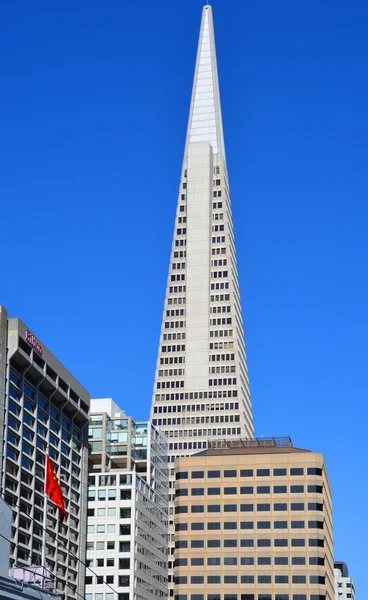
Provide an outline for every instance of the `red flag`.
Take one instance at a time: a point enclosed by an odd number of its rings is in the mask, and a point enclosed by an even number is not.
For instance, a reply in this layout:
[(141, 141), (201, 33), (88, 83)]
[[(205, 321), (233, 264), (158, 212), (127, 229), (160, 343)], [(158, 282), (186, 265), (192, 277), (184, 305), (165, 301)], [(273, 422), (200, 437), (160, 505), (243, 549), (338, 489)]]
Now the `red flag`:
[(46, 456), (46, 472), (45, 489), (45, 493), (49, 496), (50, 500), (58, 506), (60, 513), (60, 524), (62, 523), (66, 514), (62, 490), (61, 488), (51, 461), (47, 453)]

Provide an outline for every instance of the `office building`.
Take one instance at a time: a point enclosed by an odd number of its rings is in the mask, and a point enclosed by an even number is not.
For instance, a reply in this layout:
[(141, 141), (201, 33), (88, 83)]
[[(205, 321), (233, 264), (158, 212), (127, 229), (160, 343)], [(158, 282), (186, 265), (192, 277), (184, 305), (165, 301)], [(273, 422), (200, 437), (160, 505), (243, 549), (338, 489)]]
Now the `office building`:
[[(152, 424), (163, 428), (168, 438), (171, 467), (171, 501), (173, 501), (173, 462), (177, 456), (184, 456), (205, 448), (208, 438), (225, 438), (253, 437), (253, 425), (244, 339), (232, 217), (220, 101), (212, 10), (207, 4), (203, 9), (184, 154), (180, 180), (178, 199), (155, 376), (151, 413)], [(170, 515), (170, 532), (172, 533), (172, 515)]]
[(97, 399), (91, 401), (91, 413), (89, 431), (90, 458), (88, 492), (87, 565), (93, 572), (87, 569), (85, 600), (152, 600), (167, 597), (168, 575), (167, 571), (168, 561), (167, 552), (168, 530), (168, 487), (167, 442), (165, 435), (148, 422), (136, 422), (125, 414), (112, 399)]
[(290, 438), (266, 439), (212, 441), (206, 450), (189, 457), (178, 458), (175, 464), (176, 489), (175, 506), (175, 600), (334, 600), (334, 588), (331, 493), (323, 455), (293, 447)]
[(336, 600), (355, 600), (355, 588), (353, 579), (349, 575), (347, 564), (344, 562), (336, 562), (336, 560), (334, 564), (335, 586), (335, 596)]
[(67, 600), (74, 600), (84, 592), (87, 502), (88, 450), (88, 416), (90, 395), (81, 385), (19, 318), (8, 318), (6, 309), (0, 305), (0, 415), (6, 426), (0, 428), (0, 434), (3, 438), (1, 464), (2, 488), (5, 500), (13, 510), (13, 521), (11, 530), (10, 565), (28, 566), (41, 564), (43, 512), (44, 507), (45, 455), (47, 447), (63, 491), (67, 515), (63, 524), (59, 524), (58, 509), (49, 501), (47, 512), (46, 566), (54, 578), (56, 590)]

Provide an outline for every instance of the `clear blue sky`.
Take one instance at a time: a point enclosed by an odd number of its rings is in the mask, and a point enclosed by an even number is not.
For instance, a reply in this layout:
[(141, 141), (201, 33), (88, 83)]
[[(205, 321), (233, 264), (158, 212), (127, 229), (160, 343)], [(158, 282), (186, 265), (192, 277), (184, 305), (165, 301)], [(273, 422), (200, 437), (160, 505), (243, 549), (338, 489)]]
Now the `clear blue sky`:
[[(88, 0), (59, 2), (14, 0), (2, 3), (0, 24), (1, 67), (0, 211), (1, 251), (0, 300), (12, 316), (19, 316), (89, 390), (94, 397), (111, 396), (137, 419), (148, 418), (200, 19), (202, 2)], [(316, 0), (213, 1), (222, 102), (254, 416), (257, 436), (291, 434), (295, 445), (324, 452), (333, 488), (336, 559), (346, 560), (358, 586), (358, 600), (364, 598), (366, 586), (367, 495), (367, 310), (368, 124), (367, 43), (368, 5), (367, 1)]]

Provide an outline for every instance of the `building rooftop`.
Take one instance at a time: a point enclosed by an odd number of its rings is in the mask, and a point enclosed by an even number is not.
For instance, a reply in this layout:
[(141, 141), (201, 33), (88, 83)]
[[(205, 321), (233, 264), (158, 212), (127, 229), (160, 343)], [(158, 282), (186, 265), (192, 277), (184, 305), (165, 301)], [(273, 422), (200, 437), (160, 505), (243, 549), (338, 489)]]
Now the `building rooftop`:
[(241, 454), (257, 454), (310, 452), (310, 450), (298, 448), (294, 448), (290, 436), (284, 437), (259, 438), (247, 439), (231, 439), (209, 440), (207, 449), (196, 454), (196, 456), (238, 455)]

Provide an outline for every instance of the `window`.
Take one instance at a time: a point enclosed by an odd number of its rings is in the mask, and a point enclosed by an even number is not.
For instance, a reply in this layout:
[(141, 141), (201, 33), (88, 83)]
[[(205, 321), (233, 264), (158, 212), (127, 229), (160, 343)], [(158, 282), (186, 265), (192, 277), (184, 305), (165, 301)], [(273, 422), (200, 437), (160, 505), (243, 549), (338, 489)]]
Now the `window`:
[(287, 471), (286, 468), (274, 468), (273, 471), (273, 475), (276, 476), (285, 476), (287, 475)]
[(235, 470), (224, 470), (224, 477), (237, 477), (237, 471)]
[(253, 477), (253, 469), (244, 469), (240, 471), (240, 476), (243, 477)]
[(221, 599), (221, 595), (219, 594), (208, 594), (207, 596), (207, 600), (219, 600)]
[(315, 520), (311, 520), (309, 521), (308, 522), (308, 527), (310, 528), (314, 528), (323, 529), (324, 525), (323, 521)]
[(221, 509), (220, 505), (208, 505), (207, 508), (208, 512), (220, 512), (220, 507)]
[(191, 522), (191, 530), (197, 531), (200, 530), (204, 530), (204, 523), (197, 523), (193, 522), (192, 524)]
[(274, 564), (277, 565), (288, 565), (288, 557), (275, 557), (274, 560)]
[[(107, 549), (110, 550), (115, 548), (115, 542), (113, 541), (107, 541)], [(126, 545), (126, 542), (125, 543)], [(129, 542), (128, 543), (129, 545)]]
[(202, 576), (191, 576), (191, 583), (194, 584), (204, 584), (204, 577)]
[(191, 596), (191, 600), (204, 600), (204, 595), (202, 594), (192, 594)]
[(184, 479), (188, 479), (188, 472), (177, 472), (176, 475), (176, 480)]
[(270, 547), (271, 545), (271, 540), (269, 539), (258, 539), (257, 542), (257, 547)]
[(220, 495), (220, 488), (215, 487), (217, 488), (208, 488), (207, 493), (209, 495)]
[(213, 558), (208, 558), (207, 561), (207, 565), (212, 566), (219, 566), (220, 564), (220, 559), (219, 557), (215, 557)]
[(204, 494), (204, 488), (192, 488), (191, 493), (192, 496), (203, 496)]
[(313, 467), (308, 467), (307, 470), (307, 474), (309, 475), (313, 475), (322, 476), (322, 470), (321, 468)]
[(210, 584), (220, 584), (221, 582), (221, 577), (219, 576), (207, 576), (207, 583)]
[(258, 521), (257, 524), (257, 529), (270, 529), (270, 521)]
[(287, 493), (287, 486), (283, 485), (284, 486), (274, 486), (273, 489), (274, 493)]
[(304, 503), (291, 503), (290, 508), (293, 511), (304, 511)]
[(187, 566), (187, 559), (185, 558), (180, 558), (175, 560), (175, 566)]
[(275, 503), (274, 506), (274, 510), (277, 511), (286, 511), (287, 509), (287, 503)]
[(203, 504), (199, 504), (196, 506), (197, 505), (192, 506), (191, 511), (192, 512), (198, 513), (199, 512), (204, 512), (204, 508)]
[(257, 486), (257, 493), (262, 494), (266, 494), (270, 493), (270, 487), (268, 486)]
[(192, 471), (191, 476), (194, 479), (203, 479), (204, 477), (204, 471)]
[(224, 522), (224, 530), (235, 529), (237, 529), (237, 522)]
[(224, 493), (225, 495), (229, 495), (236, 494), (237, 492), (237, 488), (235, 487), (225, 487), (224, 489)]
[(210, 470), (212, 471), (208, 471), (208, 478), (219, 478), (220, 476), (220, 471), (218, 470)]
[(305, 522), (303, 521), (291, 521), (291, 528), (304, 528), (305, 526)]
[(293, 594), (293, 600), (307, 600), (307, 596), (304, 594)]
[(304, 469), (302, 468), (291, 468), (290, 471), (290, 475), (293, 476), (299, 476), (304, 475)]
[(191, 540), (191, 548), (204, 548), (204, 541), (202, 540)]
[(257, 469), (257, 476), (270, 476), (270, 469)]
[(237, 540), (235, 539), (230, 539), (226, 540), (225, 538), (224, 543), (224, 547), (237, 547)]
[(235, 504), (225, 504), (223, 508), (224, 510), (224, 512), (236, 512), (237, 510), (237, 505)]
[(269, 557), (258, 557), (257, 562), (258, 565), (271, 565), (271, 558)]
[(288, 582), (288, 576), (286, 575), (276, 575), (275, 578), (275, 583), (278, 584), (287, 584)]
[(308, 503), (308, 510), (323, 511), (323, 504), (321, 503)]
[(291, 542), (291, 546), (294, 547), (305, 547), (305, 539), (292, 539)]
[(241, 565), (254, 565), (254, 558), (252, 557), (241, 557)]
[(253, 494), (253, 488), (252, 486), (248, 486), (246, 487), (240, 487), (240, 493), (243, 494)]
[(207, 529), (210, 530), (220, 530), (220, 522), (208, 522), (207, 525)]
[(254, 540), (252, 539), (242, 539), (240, 543), (241, 547), (254, 547)]
[(179, 514), (188, 513), (188, 507), (186, 506), (176, 506), (175, 509), (175, 514)]
[(288, 539), (274, 539), (274, 546), (277, 547), (287, 547), (288, 545)]
[(271, 583), (271, 576), (265, 575), (258, 575), (258, 583), (262, 584), (266, 584)]
[(306, 576), (302, 575), (293, 575), (292, 578), (292, 583), (295, 584), (305, 584), (306, 582)]
[(254, 523), (251, 521), (242, 521), (240, 524), (240, 528), (243, 529), (253, 529), (254, 527)]
[(219, 548), (220, 546), (220, 540), (207, 540), (207, 547), (210, 548)]
[[(180, 595), (175, 595), (175, 600), (187, 600), (187, 595), (179, 594)], [(128, 598), (127, 600), (129, 599), (129, 595), (128, 594)], [(120, 600), (120, 594), (119, 596), (119, 600)]]
[(175, 548), (186, 548), (188, 547), (188, 543), (187, 540), (178, 540), (176, 541), (175, 542)]
[(176, 585), (183, 585), (187, 584), (187, 576), (177, 576), (179, 577), (175, 577), (174, 581)]
[(224, 578), (224, 583), (227, 584), (236, 584), (237, 582), (237, 576), (235, 575), (225, 575)]
[(175, 492), (176, 497), (187, 496), (188, 496), (188, 489), (184, 488), (178, 488), (180, 489), (176, 489)]
[[(241, 578), (241, 583), (244, 584), (253, 584), (254, 582), (254, 576), (252, 575), (242, 575)], [(242, 594), (241, 598), (248, 598), (248, 597), (253, 599), (254, 598), (253, 594), (246, 594), (244, 595)]]
[(325, 578), (324, 576), (312, 575), (314, 576), (310, 576), (310, 584), (317, 584), (324, 585), (325, 583)]
[(308, 485), (308, 492), (310, 493), (314, 492), (315, 493), (322, 493), (322, 486), (318, 485)]
[(274, 521), (274, 528), (277, 529), (286, 529), (288, 525), (287, 521)]
[(317, 565), (324, 566), (325, 562), (325, 559), (322, 557), (309, 557), (309, 564), (312, 565)]
[(257, 510), (260, 511), (270, 511), (270, 504), (257, 504)]
[(96, 542), (96, 550), (104, 550), (104, 542), (102, 541), (98, 542)]
[(240, 507), (240, 511), (243, 512), (251, 512), (255, 509), (254, 508), (253, 504), (241, 504)]

